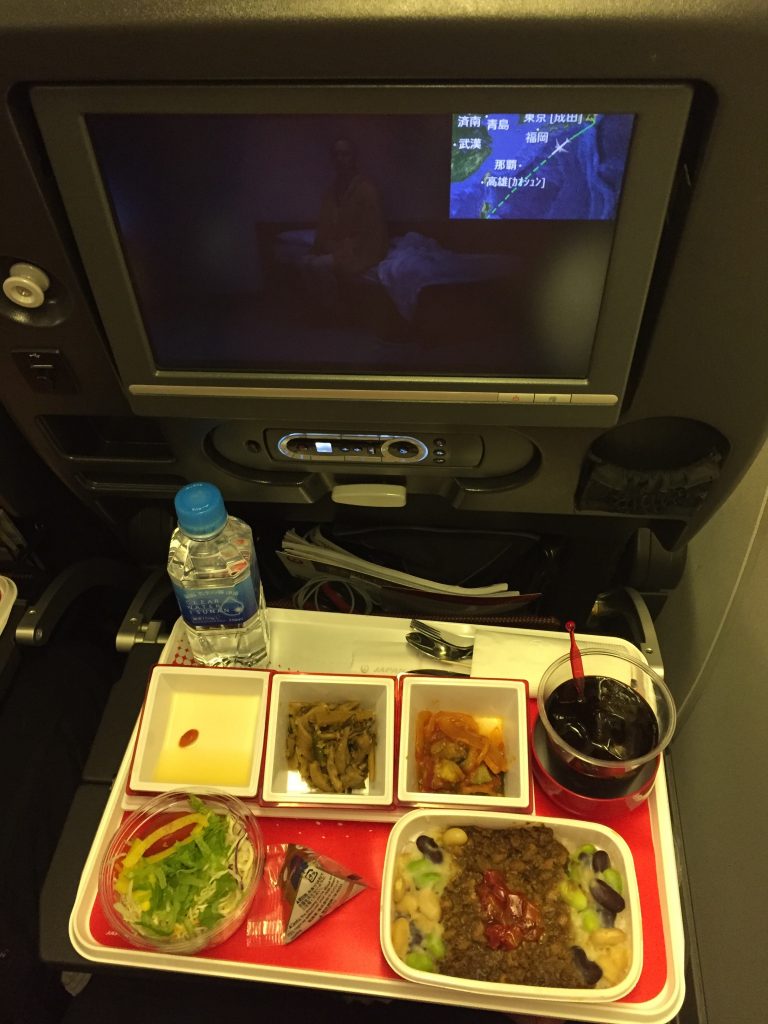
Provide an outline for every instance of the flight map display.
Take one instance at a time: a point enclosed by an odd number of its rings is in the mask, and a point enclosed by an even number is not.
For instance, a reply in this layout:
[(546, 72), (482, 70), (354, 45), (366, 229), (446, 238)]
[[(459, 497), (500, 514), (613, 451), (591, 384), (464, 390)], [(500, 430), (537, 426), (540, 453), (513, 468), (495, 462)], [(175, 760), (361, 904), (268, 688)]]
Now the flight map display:
[(450, 217), (456, 219), (492, 219), (615, 220), (634, 118), (626, 114), (540, 113), (460, 114), (453, 115), (451, 160)]

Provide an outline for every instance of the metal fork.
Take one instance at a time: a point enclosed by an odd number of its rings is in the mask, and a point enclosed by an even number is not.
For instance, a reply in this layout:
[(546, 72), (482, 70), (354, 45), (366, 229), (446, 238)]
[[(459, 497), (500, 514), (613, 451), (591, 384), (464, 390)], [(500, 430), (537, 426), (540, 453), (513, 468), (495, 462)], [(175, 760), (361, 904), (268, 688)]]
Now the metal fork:
[(457, 643), (455, 639), (450, 640), (438, 630), (428, 624), (416, 619), (412, 619), (410, 625), (412, 629), (438, 642), (451, 648), (456, 652), (463, 652), (464, 656), (472, 652), (474, 645), (473, 643)]
[(428, 636), (417, 631), (407, 633), (405, 639), (407, 644), (423, 654), (442, 662), (456, 663), (468, 660), (472, 654), (472, 648), (459, 648), (447, 643)]

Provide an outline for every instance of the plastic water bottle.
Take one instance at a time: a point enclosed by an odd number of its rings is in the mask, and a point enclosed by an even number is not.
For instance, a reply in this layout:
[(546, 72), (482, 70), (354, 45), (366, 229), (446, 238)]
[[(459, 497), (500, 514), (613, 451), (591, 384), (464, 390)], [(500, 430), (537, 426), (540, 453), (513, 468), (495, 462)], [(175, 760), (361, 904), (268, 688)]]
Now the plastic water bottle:
[(208, 666), (257, 666), (267, 664), (269, 649), (268, 626), (262, 586), (256, 559), (251, 529), (243, 521), (228, 515), (219, 489), (214, 484), (199, 482), (184, 486), (174, 498), (178, 524), (171, 538), (167, 567), (185, 624), (191, 651), (196, 660)]

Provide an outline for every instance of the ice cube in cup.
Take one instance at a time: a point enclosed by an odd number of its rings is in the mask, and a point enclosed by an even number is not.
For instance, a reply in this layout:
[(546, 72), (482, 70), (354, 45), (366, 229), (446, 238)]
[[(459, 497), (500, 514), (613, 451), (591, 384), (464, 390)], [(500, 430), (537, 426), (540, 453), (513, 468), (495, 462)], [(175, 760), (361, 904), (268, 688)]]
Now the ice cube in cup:
[(569, 654), (554, 662), (544, 674), (539, 685), (537, 699), (539, 718), (546, 732), (548, 744), (553, 753), (574, 773), (599, 778), (616, 778), (636, 773), (643, 765), (658, 758), (673, 737), (676, 719), (674, 700), (664, 681), (642, 658), (611, 650), (582, 646), (581, 655), (585, 677), (573, 679)]

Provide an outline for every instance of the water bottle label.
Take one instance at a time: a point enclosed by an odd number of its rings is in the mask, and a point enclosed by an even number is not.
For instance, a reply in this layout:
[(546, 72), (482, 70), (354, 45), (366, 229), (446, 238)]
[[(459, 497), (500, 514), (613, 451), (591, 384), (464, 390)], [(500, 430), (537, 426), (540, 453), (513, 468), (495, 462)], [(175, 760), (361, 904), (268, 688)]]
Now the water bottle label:
[(257, 610), (258, 604), (252, 579), (248, 578), (232, 586), (208, 589), (184, 589), (174, 582), (173, 586), (183, 618), (192, 627), (210, 626), (238, 626), (249, 620)]

